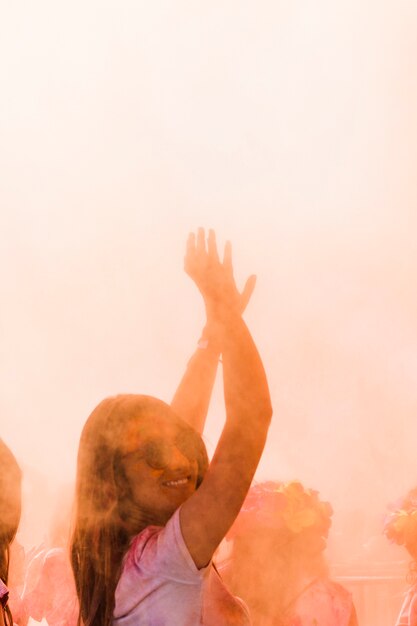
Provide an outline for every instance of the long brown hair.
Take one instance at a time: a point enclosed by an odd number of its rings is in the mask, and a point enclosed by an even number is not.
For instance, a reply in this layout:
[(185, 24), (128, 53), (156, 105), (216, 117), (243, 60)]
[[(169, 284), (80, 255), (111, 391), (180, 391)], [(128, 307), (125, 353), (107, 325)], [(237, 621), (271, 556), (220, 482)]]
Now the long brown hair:
[[(16, 535), (20, 519), (21, 511), (21, 470), (13, 454), (3, 441), (0, 438), (0, 577), (7, 585), (9, 569), (9, 547)], [(6, 605), (5, 612), (5, 622), (7, 626), (12, 626), (13, 622), (10, 608)]]
[[(71, 545), (71, 558), (80, 608), (78, 624), (86, 626), (111, 626), (115, 604), (115, 591), (121, 572), (123, 557), (127, 550), (132, 537), (122, 520), (121, 488), (126, 480), (119, 462), (121, 448), (129, 426), (151, 415), (165, 416), (169, 419), (177, 421), (181, 428), (192, 430), (187, 424), (178, 418), (169, 406), (156, 398), (140, 395), (119, 395), (102, 401), (88, 418), (81, 435), (77, 465), (75, 522)], [(196, 457), (198, 464), (198, 486), (201, 482), (208, 465), (206, 450), (201, 438), (197, 437)], [(134, 530), (136, 535), (153, 521), (148, 518)]]

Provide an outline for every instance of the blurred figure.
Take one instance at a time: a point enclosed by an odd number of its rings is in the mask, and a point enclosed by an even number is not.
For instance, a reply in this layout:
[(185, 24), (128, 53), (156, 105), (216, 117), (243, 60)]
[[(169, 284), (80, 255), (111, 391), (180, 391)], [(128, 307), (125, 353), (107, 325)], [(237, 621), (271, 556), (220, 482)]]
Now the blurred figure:
[(12, 614), (8, 602), (9, 596), (8, 583), (10, 552), (10, 546), (14, 539), (19, 525), (21, 513), (21, 471), (17, 462), (14, 456), (4, 442), (0, 438), (0, 604), (0, 626), (13, 626), (13, 621)]
[(400, 611), (396, 624), (396, 626), (417, 626), (417, 487), (407, 492), (406, 496), (392, 506), (390, 511), (385, 520), (384, 529), (384, 533), (389, 540), (393, 543), (404, 546), (412, 558), (410, 565), (408, 578), (410, 586)]
[(9, 605), (11, 609), (14, 623), (18, 626), (26, 626), (28, 622), (29, 617), (24, 603), (22, 597), (24, 586), (27, 561), (27, 556), (24, 546), (19, 542), (16, 536), (10, 547), (10, 562), (8, 583), (9, 593)]
[(48, 535), (44, 544), (37, 549), (28, 564), (23, 593), (23, 602), (28, 615), (37, 621), (45, 619), (49, 626), (76, 626), (78, 614), (78, 605), (69, 557), (69, 541), (73, 491), (73, 486), (69, 487), (62, 487), (59, 492)]
[(281, 483), (270, 481), (254, 485), (251, 489), (240, 513), (228, 536), (233, 541), (230, 560), (224, 569), (224, 575), (232, 590), (248, 604), (255, 626), (357, 626), (357, 619), (350, 593), (339, 584), (330, 580), (324, 556), (326, 540), (331, 523), (332, 508), (329, 503), (320, 500), (316, 491), (304, 488), (300, 482)]

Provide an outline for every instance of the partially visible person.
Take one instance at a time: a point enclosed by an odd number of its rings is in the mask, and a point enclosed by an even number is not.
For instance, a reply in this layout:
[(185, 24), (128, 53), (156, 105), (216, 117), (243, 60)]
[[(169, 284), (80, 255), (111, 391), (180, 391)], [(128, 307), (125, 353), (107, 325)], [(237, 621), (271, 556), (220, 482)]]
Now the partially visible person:
[(3, 441), (0, 438), (0, 626), (13, 626), (13, 619), (9, 604), (9, 593), (8, 584), (10, 553), (10, 546), (14, 539), (19, 525), (21, 513), (21, 470), (13, 454)]
[(324, 555), (324, 551), (331, 522), (332, 509), (330, 504), (319, 499), (318, 492), (304, 487), (299, 481), (284, 483), (270, 481), (253, 485), (236, 521), (228, 535), (228, 539), (233, 541), (229, 562), (225, 565), (223, 574), (233, 593), (241, 597), (249, 606), (254, 626), (357, 626), (356, 612), (349, 592), (330, 578)]
[(44, 542), (36, 551), (28, 564), (22, 598), (27, 614), (36, 621), (46, 620), (48, 626), (76, 626), (78, 614), (78, 605), (69, 557), (70, 524), (73, 493), (73, 485), (60, 487), (49, 530)]
[[(229, 593), (212, 564), (212, 556), (236, 517), (250, 485), (264, 446), (272, 412), (266, 376), (254, 342), (242, 318), (242, 298), (234, 283), (230, 244), (226, 245), (223, 262), (219, 259), (214, 232), (210, 231), (207, 241), (203, 229), (199, 229), (197, 236), (189, 236), (184, 268), (196, 284), (204, 299), (207, 322), (201, 353), (191, 360), (204, 378), (211, 381), (216, 369), (218, 352), (222, 352), (226, 413), (226, 423), (210, 465), (200, 433), (205, 412), (192, 409), (190, 397), (183, 403), (177, 393), (171, 406), (155, 398), (142, 395), (121, 395), (103, 400), (88, 418), (81, 436), (78, 458), (75, 525), (72, 543), (72, 563), (80, 605), (79, 624), (86, 626), (109, 626), (117, 624), (125, 626), (249, 626), (250, 619), (243, 604)], [(191, 379), (187, 372), (180, 386), (180, 397)], [(205, 397), (208, 402), (212, 390), (209, 383)], [(216, 337), (217, 346), (210, 347), (211, 337)]]
[(22, 596), (25, 581), (26, 569), (29, 554), (26, 554), (24, 546), (20, 543), (17, 535), (10, 546), (10, 564), (8, 580), (9, 596), (9, 606), (13, 615), (13, 621), (18, 626), (26, 626), (28, 622), (29, 618)]
[(396, 622), (396, 626), (417, 626), (417, 488), (413, 488), (400, 500), (390, 507), (390, 511), (385, 520), (384, 527), (384, 534), (391, 542), (404, 547), (412, 558), (409, 568), (408, 579), (410, 586), (405, 598)]

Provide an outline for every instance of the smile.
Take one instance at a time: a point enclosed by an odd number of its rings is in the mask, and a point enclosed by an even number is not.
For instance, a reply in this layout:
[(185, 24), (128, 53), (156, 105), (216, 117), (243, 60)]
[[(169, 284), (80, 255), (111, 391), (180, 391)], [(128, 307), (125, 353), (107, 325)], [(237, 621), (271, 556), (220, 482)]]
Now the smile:
[(171, 487), (175, 487), (184, 485), (188, 483), (189, 479), (189, 477), (185, 477), (183, 478), (174, 480), (170, 480), (163, 483), (166, 486)]

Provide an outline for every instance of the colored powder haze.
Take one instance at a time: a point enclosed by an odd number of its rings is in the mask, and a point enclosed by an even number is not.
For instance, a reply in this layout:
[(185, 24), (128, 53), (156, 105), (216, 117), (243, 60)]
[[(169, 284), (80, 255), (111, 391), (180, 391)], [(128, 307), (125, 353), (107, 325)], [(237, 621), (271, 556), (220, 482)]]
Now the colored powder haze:
[[(1, 337), (1, 434), (25, 468), (27, 501), (21, 534), (25, 543), (41, 540), (55, 490), (73, 478), (79, 433), (88, 414), (102, 397), (118, 392), (144, 392), (170, 400), (203, 325), (203, 309), (198, 292), (181, 268), (186, 235), (200, 225), (216, 229), (219, 241), (233, 240), (237, 282), (256, 272), (258, 284), (245, 316), (265, 360), (274, 404), (274, 422), (257, 478), (300, 479), (334, 503), (334, 548), (342, 560), (356, 551), (367, 561), (363, 543), (379, 532), (385, 505), (417, 483), (417, 393), (416, 198), (417, 140), (416, 3), (407, 1), (238, 2), (193, 3), (182, 0), (147, 3), (104, 1), (58, 3), (47, 0), (33, 2), (3, 2), (0, 30), (0, 120)], [(215, 391), (205, 438), (212, 452), (224, 415), (220, 383)], [(405, 558), (400, 548), (387, 548), (391, 559)]]

